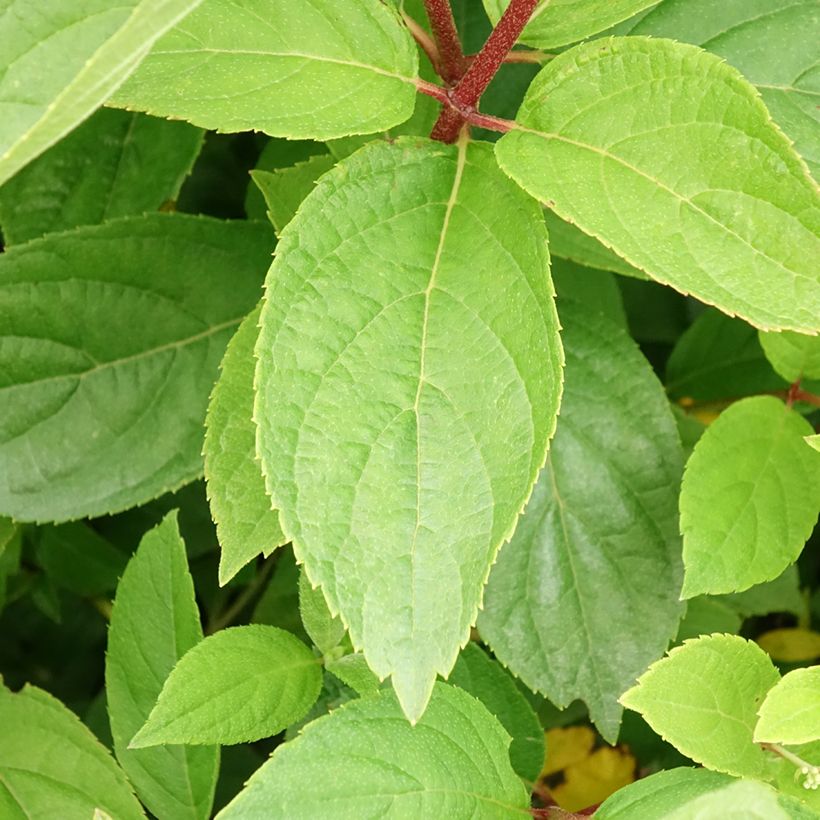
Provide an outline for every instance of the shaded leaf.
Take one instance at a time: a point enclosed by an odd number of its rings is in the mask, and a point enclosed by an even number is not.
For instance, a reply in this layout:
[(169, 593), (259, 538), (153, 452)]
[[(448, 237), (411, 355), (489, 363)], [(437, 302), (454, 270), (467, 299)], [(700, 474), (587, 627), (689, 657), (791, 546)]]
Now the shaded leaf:
[(307, 632), (313, 642), (322, 654), (326, 654), (339, 645), (346, 633), (345, 626), (339, 618), (332, 616), (328, 609), (324, 596), (320, 588), (313, 588), (304, 572), (299, 576), (299, 606), (301, 618)]
[(788, 628), (776, 629), (765, 632), (757, 637), (757, 642), (775, 661), (790, 663), (804, 663), (820, 657), (820, 633), (797, 627), (799, 628)]

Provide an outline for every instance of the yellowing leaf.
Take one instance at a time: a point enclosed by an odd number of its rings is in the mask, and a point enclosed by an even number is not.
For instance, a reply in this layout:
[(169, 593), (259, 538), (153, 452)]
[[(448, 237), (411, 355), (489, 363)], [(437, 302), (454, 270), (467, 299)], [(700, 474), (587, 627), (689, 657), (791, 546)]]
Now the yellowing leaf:
[(820, 657), (820, 633), (800, 628), (786, 628), (772, 630), (762, 634), (757, 638), (757, 642), (770, 656), (773, 660), (781, 662), (801, 662), (813, 660)]
[(595, 741), (595, 733), (589, 726), (575, 726), (564, 728), (555, 728), (547, 731), (547, 756), (540, 777), (542, 778), (559, 772), (571, 765), (580, 763), (591, 754)]
[(576, 811), (600, 803), (619, 789), (634, 781), (636, 761), (632, 754), (622, 748), (601, 747), (582, 761), (569, 766), (565, 772), (565, 782), (551, 789), (552, 795), (561, 808), (571, 811)]

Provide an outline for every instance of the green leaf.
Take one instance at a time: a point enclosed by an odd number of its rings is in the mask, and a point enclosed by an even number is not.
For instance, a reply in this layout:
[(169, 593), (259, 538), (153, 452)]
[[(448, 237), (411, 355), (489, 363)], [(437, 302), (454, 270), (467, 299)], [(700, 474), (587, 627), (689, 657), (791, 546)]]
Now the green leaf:
[(616, 699), (648, 664), (661, 655), (676, 632), (682, 609), (677, 597), (680, 586), (680, 554), (676, 502), (683, 460), (676, 428), (660, 384), (626, 332), (598, 313), (571, 303), (561, 303), (562, 334), (567, 356), (565, 388), (558, 428), (547, 463), (509, 547), (503, 549), (491, 574), (477, 627), (498, 658), (532, 690), (541, 692), (560, 708), (581, 697), (589, 706), (592, 719), (606, 740), (616, 740), (622, 712)]
[(510, 764), (508, 756), (509, 735), (479, 701), (461, 690), (437, 682), (427, 711), (415, 726), (407, 722), (393, 693), (387, 692), (352, 701), (308, 725), (297, 739), (278, 747), (272, 756), (253, 776), (246, 787), (218, 816), (219, 820), (260, 817), (315, 818), (319, 816), (361, 818), (470, 818), (474, 820), (518, 818), (527, 813), (530, 798)]
[(116, 756), (146, 807), (156, 816), (174, 818), (208, 818), (210, 814), (219, 765), (219, 750), (215, 747), (164, 746), (150, 749), (130, 749), (128, 743), (147, 718), (166, 680), (181, 657), (202, 640), (202, 632), (184, 545), (177, 527), (176, 512), (172, 512), (144, 536), (136, 553), (129, 562), (118, 587), (111, 618), (106, 659), (106, 694)]
[(820, 452), (820, 434), (810, 435), (804, 436), (804, 440), (811, 447), (816, 451)]
[(787, 332), (759, 332), (760, 343), (767, 358), (776, 372), (790, 383), (806, 378), (820, 379), (820, 337)]
[(109, 753), (71, 711), (45, 691), (29, 685), (16, 695), (0, 684), (0, 816), (7, 818), (59, 818), (63, 820), (89, 820), (98, 809), (119, 820), (145, 817), (123, 773)]
[(763, 329), (817, 331), (820, 312), (820, 273), (813, 261), (820, 255), (818, 192), (804, 164), (772, 121), (755, 91), (737, 71), (701, 49), (665, 40), (631, 37), (593, 41), (559, 55), (537, 75), (517, 116), (519, 126), (500, 138), (495, 149), (502, 168), (532, 195), (659, 281), (741, 317)]
[(755, 328), (740, 319), (733, 319), (714, 309), (706, 309), (679, 338), (666, 364), (666, 387), (670, 397), (676, 399), (687, 398), (702, 402), (732, 399), (787, 387), (787, 383), (776, 374), (764, 355)]
[[(658, 0), (541, 0), (534, 12), (521, 37), (521, 41), (536, 48), (549, 49), (577, 42), (612, 26), (655, 4)], [(511, 0), (482, 0), (492, 22), (496, 24)]]
[(108, 0), (80, 0), (70, 3), (58, 0), (4, 0), (0, 15), (0, 184), (60, 139), (99, 107), (136, 67), (157, 39), (199, 4), (202, 0), (120, 0), (114, 5)]
[(379, 680), (369, 667), (362, 653), (353, 653), (334, 660), (327, 660), (326, 665), (327, 670), (360, 695), (370, 694), (379, 690), (380, 686)]
[(775, 397), (761, 396), (736, 401), (713, 422), (696, 444), (685, 471), (680, 498), (680, 525), (684, 540), (683, 554), (685, 570), (682, 598), (707, 593), (714, 594), (740, 591), (778, 576), (797, 559), (816, 522), (820, 503), (816, 489), (820, 484), (820, 457), (804, 445), (803, 436), (812, 432), (809, 423)]
[(792, 670), (769, 691), (758, 713), (759, 719), (754, 734), (755, 741), (785, 744), (800, 744), (820, 740), (820, 666)]
[(123, 219), (33, 241), (0, 255), (0, 393), (4, 410), (0, 418), (0, 512), (22, 521), (58, 521), (113, 512), (137, 505), (190, 481), (202, 473), (202, 423), (220, 357), (231, 334), (259, 298), (260, 275), (268, 261), (272, 238), (263, 224), (232, 223), (171, 213)]
[(790, 565), (781, 575), (770, 581), (755, 585), (744, 591), (720, 596), (714, 599), (724, 602), (735, 610), (744, 618), (757, 615), (765, 615), (776, 612), (788, 612), (800, 617), (806, 607), (799, 589), (799, 577), (796, 565)]
[(221, 373), (211, 396), (205, 421), (205, 435), (203, 451), (207, 493), (221, 548), (219, 571), (219, 584), (224, 586), (246, 564), (261, 553), (267, 555), (286, 542), (280, 526), (278, 512), (272, 508), (255, 452), (255, 426), (252, 419), (254, 396), (253, 382), (255, 363), (253, 348), (258, 334), (259, 306), (244, 319), (228, 345), (221, 364)]
[(205, 0), (201, 7), (160, 40), (138, 70), (111, 100), (114, 105), (187, 120), (202, 127), (223, 132), (259, 130), (277, 137), (324, 139), (383, 130), (407, 120), (413, 114), (418, 63), (415, 45), (396, 12), (377, 0), (237, 0), (226, 8), (222, 0)]
[(665, 37), (699, 45), (725, 59), (757, 87), (774, 120), (795, 143), (796, 149), (806, 160), (816, 179), (820, 176), (820, 113), (817, 106), (817, 97), (820, 92), (817, 71), (817, 43), (820, 36), (820, 17), (814, 0), (726, 0), (716, 3), (711, 0), (665, 0), (635, 25), (629, 33)]
[(551, 274), (555, 286), (559, 307), (567, 300), (572, 300), (583, 304), (586, 308), (595, 310), (603, 314), (621, 327), (626, 328), (627, 322), (620, 290), (613, 274), (606, 271), (587, 268), (565, 260), (552, 259)]
[(649, 278), (642, 272), (632, 266), (592, 236), (587, 235), (573, 225), (561, 219), (552, 211), (546, 210), (544, 216), (549, 234), (551, 256), (567, 259), (578, 264), (595, 269), (614, 272), (635, 278), (644, 279)]
[(308, 634), (313, 642), (322, 654), (326, 654), (339, 645), (346, 633), (345, 626), (339, 618), (332, 616), (328, 608), (323, 594), (320, 588), (313, 588), (304, 572), (299, 577), (299, 606), (301, 618)]
[(816, 820), (817, 815), (798, 801), (785, 795), (781, 795), (769, 785), (751, 780), (739, 780), (722, 788), (700, 796), (684, 807), (679, 807), (667, 815), (668, 820), (700, 820), (711, 817), (723, 820), (800, 820)]
[(706, 596), (699, 596), (688, 601), (685, 615), (680, 624), (676, 638), (676, 642), (681, 642), (688, 639), (719, 632), (724, 633), (735, 634), (740, 631), (742, 619), (735, 609), (719, 599)]
[(401, 138), (393, 143), (373, 142), (325, 174), (283, 233), (269, 274), (256, 354), (258, 453), (284, 530), (312, 583), (321, 585), (332, 614), (340, 613), (355, 646), (381, 680), (390, 674), (406, 715), (415, 722), (423, 713), (437, 672), (447, 676), (476, 616), (484, 581), (500, 545), (510, 536), (543, 461), (559, 401), (562, 356), (539, 207), (497, 170), (490, 147), (477, 143), (449, 146), (421, 139)]
[(6, 245), (21, 243), (48, 233), (104, 222), (113, 218), (155, 211), (167, 201), (175, 198), (201, 147), (203, 132), (188, 125), (125, 112), (102, 109), (0, 188), (0, 223)]
[(640, 713), (653, 729), (685, 755), (709, 768), (738, 776), (764, 777), (767, 766), (765, 752), (753, 742), (753, 733), (757, 718), (757, 711), (766, 694), (779, 681), (779, 674), (765, 652), (752, 642), (731, 635), (711, 635), (687, 641), (681, 646), (672, 649), (666, 657), (655, 663), (620, 700), (624, 706)]
[(49, 575), (54, 584), (85, 597), (100, 595), (115, 589), (126, 565), (127, 556), (85, 523), (73, 522), (56, 527), (48, 526), (40, 530), (36, 553), (38, 562)]
[(131, 749), (167, 743), (230, 744), (253, 741), (274, 735), (302, 717), (314, 703), (320, 691), (322, 676), (319, 661), (302, 642), (289, 633), (274, 627), (259, 625), (247, 625), (222, 630), (204, 639), (184, 655), (168, 678), (146, 723), (131, 741)]
[(498, 663), (490, 658), (477, 644), (470, 642), (462, 651), (447, 681), (461, 688), (480, 700), (484, 705), (499, 721), (512, 738), (509, 751), (510, 761), (515, 771), (526, 782), (535, 784), (544, 765), (545, 751), (544, 731), (533, 709), (520, 690), (509, 673)]
[(288, 168), (278, 169), (273, 172), (257, 170), (251, 172), (251, 177), (262, 193), (268, 209), (268, 216), (278, 235), (293, 217), (300, 204), (313, 188), (319, 177), (335, 165), (336, 160), (331, 154), (319, 154)]

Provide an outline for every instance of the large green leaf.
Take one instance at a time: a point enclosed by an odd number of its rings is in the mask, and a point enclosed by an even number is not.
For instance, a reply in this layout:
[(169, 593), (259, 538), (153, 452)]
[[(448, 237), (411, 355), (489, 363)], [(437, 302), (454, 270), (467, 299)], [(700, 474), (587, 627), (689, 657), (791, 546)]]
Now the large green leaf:
[(298, 820), (322, 816), (354, 820), (365, 817), (411, 820), (438, 818), (493, 820), (526, 816), (530, 798), (510, 764), (508, 755), (509, 735), (477, 699), (458, 689), (438, 682), (426, 712), (414, 727), (403, 718), (401, 709), (393, 693), (385, 692), (350, 702), (308, 725), (297, 739), (278, 747), (271, 759), (258, 770), (241, 793), (218, 815), (219, 820), (276, 817)]
[(199, 151), (203, 132), (184, 123), (167, 121), (138, 114), (102, 109), (0, 188), (0, 224), (6, 246), (81, 225), (98, 224), (113, 218), (155, 211), (168, 200), (175, 198)]
[(16, 695), (0, 684), (0, 816), (14, 820), (29, 818), (59, 818), (63, 820), (89, 820), (98, 809), (119, 820), (132, 820), (145, 817), (122, 771), (105, 748), (70, 710), (45, 691), (28, 685)]
[(567, 363), (565, 390), (557, 431), (547, 463), (510, 545), (502, 550), (491, 574), (477, 627), (498, 658), (529, 686), (562, 708), (579, 697), (588, 703), (591, 717), (605, 738), (616, 740), (622, 709), (616, 700), (641, 671), (662, 654), (676, 631), (682, 608), (678, 600), (681, 573), (676, 501), (682, 467), (682, 455), (675, 424), (659, 383), (627, 333), (593, 310), (560, 302)]
[(258, 451), (282, 525), (312, 583), (321, 585), (332, 613), (340, 612), (354, 643), (380, 678), (390, 675), (406, 714), (413, 721), (422, 715), (437, 672), (447, 676), (474, 622), (484, 582), (501, 543), (509, 538), (543, 461), (559, 401), (562, 355), (549, 275), (545, 233), (538, 206), (497, 169), (490, 147), (477, 143), (448, 146), (422, 139), (402, 138), (393, 143), (373, 142), (324, 175), (283, 233), (268, 279), (256, 356)]
[(669, 652), (668, 656), (655, 663), (621, 699), (624, 706), (640, 713), (654, 730), (688, 757), (713, 769), (737, 776), (764, 777), (767, 769), (767, 759), (762, 749), (753, 742), (753, 733), (757, 720), (757, 711), (766, 694), (779, 681), (779, 674), (766, 653), (754, 643), (735, 636), (717, 634), (687, 641)]
[(201, 0), (84, 0), (4, 0), (0, 5), (0, 184), (57, 141), (100, 106), (136, 67), (157, 39), (199, 4)]
[(200, 8), (162, 38), (140, 67), (113, 98), (112, 104), (188, 120), (196, 125), (225, 132), (260, 130), (277, 137), (322, 139), (375, 132), (401, 123), (412, 115), (415, 103), (415, 81), (418, 69), (416, 47), (395, 11), (378, 0), (229, 0), (204, 0)]
[[(549, 49), (579, 41), (608, 28), (655, 4), (658, 0), (541, 0), (534, 12), (521, 37), (522, 41), (537, 48)], [(495, 23), (509, 4), (510, 0), (482, 0), (491, 20)]]
[(495, 145), (501, 167), (539, 200), (659, 281), (744, 318), (763, 329), (819, 330), (820, 324), (820, 274), (814, 261), (820, 256), (818, 191), (804, 164), (772, 121), (755, 91), (740, 74), (717, 57), (692, 46), (640, 37), (597, 40), (560, 55), (541, 71), (529, 89), (514, 128)]
[(760, 396), (744, 399), (730, 406), (704, 432), (687, 464), (680, 495), (680, 524), (684, 539), (683, 553), (685, 569), (682, 597), (735, 592), (775, 578), (797, 559), (814, 527), (820, 507), (820, 455), (806, 447), (803, 437), (812, 433), (809, 423), (774, 397)]
[(184, 655), (168, 678), (147, 721), (130, 743), (135, 748), (166, 743), (209, 743), (232, 744), (256, 740), (274, 735), (304, 716), (319, 696), (322, 678), (320, 662), (302, 642), (289, 633), (271, 626), (247, 625), (219, 631), (199, 643)]
[(128, 745), (147, 718), (167, 678), (181, 657), (203, 638), (184, 544), (179, 534), (175, 511), (144, 536), (120, 581), (111, 617), (106, 658), (106, 695), (115, 753), (144, 804), (155, 816), (181, 819), (209, 818), (219, 766), (219, 751), (217, 747), (164, 746), (150, 749), (129, 749)]
[(805, 378), (820, 379), (820, 337), (785, 331), (780, 333), (768, 332), (759, 332), (760, 343), (767, 358), (778, 373), (789, 382), (794, 382)]
[(820, 177), (820, 111), (817, 106), (820, 95), (817, 43), (820, 38), (820, 14), (815, 0), (664, 0), (632, 28), (630, 33), (670, 38), (699, 45), (723, 58), (741, 71), (748, 80), (756, 86), (775, 121), (795, 143), (796, 149), (806, 160), (815, 177)]
[(787, 744), (800, 744), (820, 740), (820, 665), (808, 668), (797, 669), (790, 672), (770, 690), (759, 711), (759, 720), (755, 729), (754, 737), (757, 742), (769, 742)]
[(202, 423), (220, 357), (234, 329), (258, 300), (261, 274), (268, 262), (273, 237), (263, 223), (222, 222), (170, 213), (125, 219), (45, 237), (14, 248), (0, 256), (0, 459), (0, 511), (18, 520), (63, 520), (112, 512), (140, 504), (201, 475)]
[(224, 585), (244, 566), (260, 553), (267, 555), (286, 541), (280, 527), (278, 514), (271, 506), (255, 451), (255, 426), (252, 419), (254, 395), (253, 382), (255, 363), (253, 349), (258, 333), (259, 307), (246, 317), (229, 343), (221, 364), (221, 372), (211, 397), (205, 421), (205, 435), (203, 451), (207, 493), (221, 548), (219, 582)]

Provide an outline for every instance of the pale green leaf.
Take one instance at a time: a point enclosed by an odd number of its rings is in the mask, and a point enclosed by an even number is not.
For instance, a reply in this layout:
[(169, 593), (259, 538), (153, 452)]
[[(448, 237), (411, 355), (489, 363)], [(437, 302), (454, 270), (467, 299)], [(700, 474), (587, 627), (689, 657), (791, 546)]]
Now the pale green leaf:
[(812, 433), (809, 423), (775, 397), (757, 396), (734, 403), (709, 426), (696, 445), (686, 467), (680, 495), (680, 524), (684, 539), (683, 554), (685, 569), (682, 597), (740, 591), (778, 576), (798, 557), (815, 524), (820, 506), (820, 457), (804, 445), (803, 436)]
[(345, 626), (339, 618), (331, 615), (321, 589), (312, 587), (306, 575), (303, 571), (299, 578), (299, 606), (301, 618), (307, 632), (313, 642), (322, 654), (326, 654), (339, 645), (346, 633)]
[(166, 743), (229, 744), (253, 741), (276, 734), (303, 716), (314, 703), (320, 692), (322, 675), (319, 661), (301, 641), (284, 630), (262, 625), (247, 625), (222, 630), (204, 639), (184, 655), (169, 676), (146, 723), (131, 741), (132, 749)]
[(512, 738), (509, 751), (510, 761), (517, 774), (527, 783), (536, 783), (544, 764), (545, 752), (544, 731), (532, 707), (509, 673), (474, 642), (469, 642), (461, 653), (448, 679), (449, 683), (457, 686), (478, 698), (491, 713), (496, 717)]
[(0, 683), (0, 816), (13, 820), (31, 818), (59, 818), (63, 820), (89, 820), (97, 808), (119, 820), (144, 819), (144, 814), (123, 773), (105, 748), (70, 710), (45, 691), (29, 685), (15, 695)]
[(479, 701), (459, 689), (437, 683), (427, 710), (415, 726), (407, 722), (393, 692), (385, 692), (350, 702), (308, 725), (299, 737), (278, 747), (269, 761), (255, 773), (244, 790), (218, 815), (219, 820), (277, 817), (299, 820), (324, 816), (335, 820), (447, 818), (454, 820), (498, 820), (523, 817), (528, 813), (529, 796), (510, 765), (508, 754), (509, 735)]
[(325, 174), (283, 233), (268, 279), (257, 350), (257, 447), (281, 523), (312, 583), (320, 583), (332, 613), (340, 613), (353, 641), (380, 679), (390, 675), (406, 714), (414, 721), (422, 715), (437, 672), (447, 676), (476, 616), (484, 582), (499, 547), (510, 536), (544, 459), (560, 395), (562, 355), (548, 269), (545, 233), (538, 206), (497, 169), (490, 147), (477, 143), (449, 146), (421, 139), (401, 138), (393, 143), (373, 142)]
[(680, 624), (675, 641), (680, 643), (687, 639), (718, 632), (734, 634), (739, 633), (742, 622), (742, 618), (735, 609), (719, 599), (708, 596), (699, 596), (688, 601), (685, 615)]
[(817, 43), (820, 38), (820, 20), (816, 0), (664, 0), (628, 33), (666, 37), (699, 45), (725, 59), (757, 87), (774, 120), (795, 143), (796, 149), (806, 160), (815, 177), (820, 177), (820, 110), (818, 104), (820, 89)]
[[(579, 41), (608, 28), (655, 4), (658, 0), (541, 0), (534, 12), (521, 37), (521, 41), (536, 48), (549, 49)], [(482, 0), (492, 22), (496, 23), (511, 0)]]
[(653, 730), (687, 756), (709, 768), (735, 775), (762, 778), (766, 773), (767, 761), (764, 751), (752, 741), (757, 712), (766, 694), (779, 680), (779, 674), (766, 653), (755, 644), (737, 636), (713, 635), (691, 640), (671, 650), (667, 656), (654, 664), (641, 677), (636, 685), (620, 698), (623, 705), (641, 714)]
[(221, 366), (221, 373), (212, 393), (205, 420), (205, 434), (203, 451), (207, 493), (220, 544), (219, 582), (223, 586), (244, 566), (260, 553), (267, 555), (286, 542), (280, 526), (278, 514), (272, 507), (255, 453), (255, 426), (252, 419), (254, 395), (253, 382), (255, 363), (253, 348), (258, 334), (259, 306), (244, 319), (228, 345)]
[(293, 217), (304, 198), (310, 193), (319, 177), (334, 166), (336, 158), (329, 154), (319, 154), (288, 168), (278, 169), (272, 172), (257, 170), (251, 172), (251, 176), (263, 195), (266, 203), (268, 216), (277, 233), (281, 233), (284, 227)]
[(353, 653), (334, 660), (327, 660), (326, 665), (327, 670), (360, 695), (370, 694), (380, 689), (380, 681), (370, 669), (362, 653)]
[(203, 132), (184, 123), (171, 122), (138, 114), (102, 109), (0, 188), (0, 225), (7, 246), (80, 225), (98, 224), (114, 218), (158, 210), (164, 203), (175, 198), (201, 147)]
[(0, 512), (22, 521), (47, 520), (58, 521), (119, 511), (146, 501), (197, 477), (202, 471), (202, 424), (220, 358), (233, 331), (258, 300), (261, 274), (267, 264), (273, 239), (264, 223), (223, 222), (173, 213), (123, 219), (35, 240), (0, 254), (0, 499)]
[(820, 325), (820, 274), (814, 261), (820, 256), (818, 191), (804, 164), (772, 121), (755, 91), (740, 74), (717, 57), (692, 46), (640, 37), (598, 39), (562, 54), (545, 66), (531, 85), (513, 128), (495, 146), (501, 167), (535, 197), (654, 278), (763, 328), (816, 332)]
[(788, 612), (800, 617), (805, 609), (805, 604), (799, 588), (799, 577), (796, 565), (790, 565), (783, 573), (773, 580), (755, 585), (741, 592), (718, 596), (714, 599), (724, 602), (745, 618), (757, 615), (765, 615), (776, 612)]
[(806, 378), (813, 379), (820, 379), (820, 336), (811, 336), (785, 331), (783, 332), (759, 332), (760, 343), (767, 358), (776, 372), (790, 383)]
[(259, 130), (277, 137), (324, 139), (383, 130), (407, 120), (413, 113), (418, 65), (416, 47), (396, 12), (377, 0), (231, 0), (205, 0), (199, 8), (162, 39), (111, 101), (114, 105), (190, 121), (196, 125), (225, 132)]
[(509, 547), (504, 547), (491, 574), (477, 628), (499, 659), (530, 688), (543, 694), (561, 708), (580, 697), (589, 705), (591, 718), (606, 739), (616, 741), (622, 710), (616, 699), (652, 661), (661, 655), (676, 632), (682, 608), (678, 600), (681, 574), (676, 504), (683, 458), (676, 429), (660, 384), (626, 332), (598, 313), (570, 303), (560, 303), (567, 360), (565, 388), (558, 428), (547, 463)]
[(115, 4), (107, 0), (4, 0), (0, 6), (0, 184), (60, 139), (99, 107), (136, 67), (157, 39), (199, 4), (202, 0), (120, 0)]
[(567, 259), (583, 266), (606, 271), (612, 271), (623, 275), (641, 279), (649, 278), (642, 272), (632, 266), (592, 236), (587, 235), (573, 225), (559, 218), (554, 212), (546, 210), (544, 216), (549, 234), (551, 256)]
[(720, 818), (720, 820), (816, 820), (816, 815), (797, 801), (789, 797), (779, 794), (770, 786), (764, 783), (752, 780), (738, 780), (724, 787), (699, 796), (685, 806), (679, 806), (666, 815), (668, 820), (704, 820), (704, 818)]
[(168, 676), (180, 658), (202, 640), (202, 632), (184, 545), (177, 528), (176, 513), (172, 512), (144, 536), (137, 551), (129, 562), (118, 587), (111, 617), (106, 658), (106, 697), (116, 756), (146, 807), (156, 816), (183, 819), (209, 818), (219, 766), (219, 750), (215, 747), (164, 746), (150, 749), (128, 749), (130, 740), (145, 722)]
[(810, 435), (804, 436), (804, 439), (810, 447), (819, 452), (820, 452), (820, 434)]
[(759, 711), (759, 720), (755, 729), (754, 737), (757, 742), (767, 742), (783, 744), (800, 744), (820, 740), (820, 666), (792, 670), (769, 691)]

